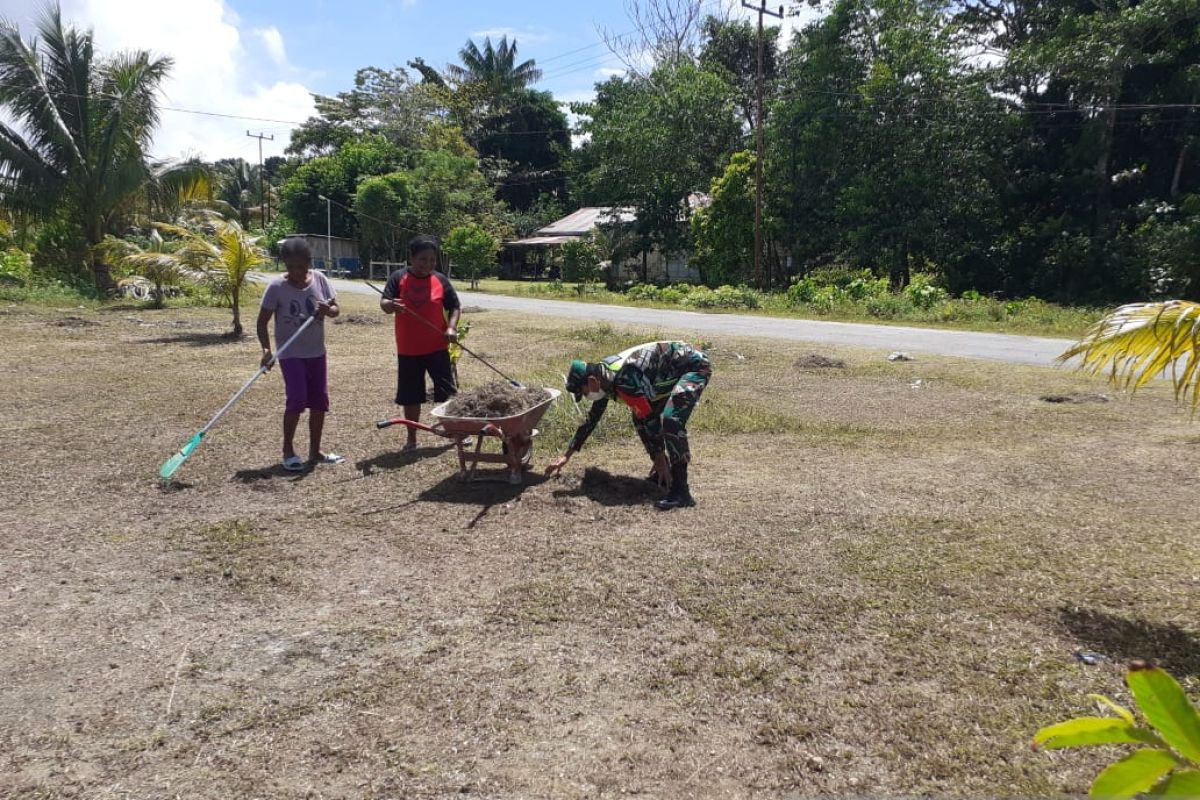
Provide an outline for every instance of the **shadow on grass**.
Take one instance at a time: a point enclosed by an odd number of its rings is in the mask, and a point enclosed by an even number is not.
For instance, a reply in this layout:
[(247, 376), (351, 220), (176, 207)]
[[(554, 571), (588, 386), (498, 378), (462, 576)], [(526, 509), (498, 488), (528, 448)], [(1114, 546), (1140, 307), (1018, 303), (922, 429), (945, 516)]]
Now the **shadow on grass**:
[(246, 337), (235, 338), (228, 332), (185, 332), (176, 334), (139, 340), (140, 344), (182, 344), (197, 347), (242, 343)]
[(1130, 619), (1094, 610), (1063, 607), (1059, 609), (1060, 621), (1070, 634), (1083, 645), (1121, 662), (1127, 662), (1140, 659), (1153, 662), (1179, 677), (1200, 675), (1200, 637), (1176, 625), (1151, 622), (1139, 619)]
[(624, 506), (640, 506), (659, 499), (664, 495), (662, 489), (642, 478), (614, 475), (602, 469), (589, 467), (585, 471), (578, 487), (569, 490), (565, 489), (553, 492), (554, 497), (584, 497), (607, 507)]
[(254, 469), (248, 469), (240, 470), (234, 473), (231, 480), (247, 485), (251, 485), (261, 481), (276, 480), (287, 480), (291, 482), (298, 482), (303, 480), (315, 471), (315, 466), (306, 464), (304, 469), (300, 471), (291, 471), (284, 469), (280, 463), (276, 463), (270, 466)]
[(355, 464), (355, 470), (365, 477), (380, 471), (384, 472), (402, 469), (424, 459), (438, 456), (453, 448), (453, 444), (447, 444), (434, 447), (424, 446), (408, 452), (395, 451), (382, 454), (369, 459), (358, 460)]
[(424, 490), (414, 499), (392, 506), (361, 512), (366, 516), (395, 512), (407, 507), (428, 502), (478, 506), (480, 511), (466, 525), (467, 530), (475, 528), (495, 506), (511, 502), (519, 497), (526, 489), (543, 483), (547, 478), (535, 472), (526, 472), (523, 484), (515, 485), (507, 483), (507, 470), (490, 470), (477, 473), (476, 481), (464, 482), (459, 479), (457, 471), (438, 483)]

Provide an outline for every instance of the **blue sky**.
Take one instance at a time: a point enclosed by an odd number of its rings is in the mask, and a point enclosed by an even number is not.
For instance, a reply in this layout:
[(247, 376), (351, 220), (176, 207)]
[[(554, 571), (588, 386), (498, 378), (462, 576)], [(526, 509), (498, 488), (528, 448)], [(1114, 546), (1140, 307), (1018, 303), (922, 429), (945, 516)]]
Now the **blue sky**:
[[(246, 129), (275, 136), (264, 148), (265, 155), (282, 153), (294, 122), (306, 119), (313, 111), (311, 93), (331, 94), (351, 87), (355, 70), (365, 66), (394, 67), (418, 56), (439, 69), (454, 60), (468, 38), (516, 36), (521, 58), (534, 58), (546, 73), (538, 87), (567, 102), (591, 97), (595, 83), (621, 71), (620, 61), (602, 44), (598, 25), (618, 34), (630, 31), (623, 0), (500, 2), (475, 0), (130, 0), (60, 0), (65, 18), (93, 30), (100, 50), (143, 49), (174, 58), (175, 66), (164, 89), (162, 125), (155, 139), (155, 155), (258, 158), (258, 143), (246, 137)], [(1, 13), (29, 33), (46, 0), (4, 0)], [(733, 0), (705, 0), (715, 10)]]

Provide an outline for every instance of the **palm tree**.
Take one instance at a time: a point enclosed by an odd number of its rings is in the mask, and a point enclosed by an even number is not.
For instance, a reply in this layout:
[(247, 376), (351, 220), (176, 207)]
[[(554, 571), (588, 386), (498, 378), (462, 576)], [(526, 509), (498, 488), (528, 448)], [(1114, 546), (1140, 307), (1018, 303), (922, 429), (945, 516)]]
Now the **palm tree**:
[(1098, 321), (1079, 342), (1061, 356), (1060, 361), (1081, 357), (1080, 368), (1093, 374), (1106, 373), (1110, 382), (1134, 391), (1169, 370), (1178, 401), (1190, 403), (1194, 412), (1200, 409), (1200, 304), (1177, 300), (1157, 303), (1141, 303), (1122, 306)]
[(183, 240), (183, 244), (178, 253), (179, 261), (184, 267), (202, 274), (212, 289), (228, 303), (232, 311), (232, 338), (241, 338), (244, 334), (240, 313), (240, 301), (250, 273), (270, 258), (258, 244), (259, 238), (249, 235), (238, 223), (222, 219), (218, 214), (209, 211), (199, 222), (200, 231), (183, 225), (158, 224), (158, 228)]
[(534, 60), (527, 60), (519, 64), (516, 63), (518, 47), (515, 38), (510, 44), (506, 36), (501, 38), (498, 48), (494, 46), (487, 36), (482, 50), (470, 39), (459, 53), (462, 65), (449, 65), (445, 73), (450, 79), (460, 85), (471, 84), (483, 84), (490, 99), (494, 100), (510, 95), (541, 79), (543, 71), (536, 67)]
[(118, 231), (121, 218), (135, 212), (138, 199), (186, 190), (200, 176), (194, 163), (182, 166), (150, 161), (146, 154), (159, 119), (156, 95), (173, 62), (168, 58), (154, 58), (142, 50), (101, 59), (95, 55), (92, 33), (64, 25), (59, 7), (50, 7), (39, 23), (37, 37), (26, 44), (14, 23), (0, 21), (0, 106), (14, 122), (0, 122), (0, 205), (38, 219), (62, 218), (78, 226), (97, 286), (106, 289), (113, 285), (109, 270), (96, 248), (107, 233)]
[(155, 288), (150, 297), (155, 307), (160, 308), (164, 305), (165, 298), (164, 287), (179, 285), (185, 276), (185, 270), (178, 252), (172, 252), (157, 229), (151, 231), (149, 245), (143, 248), (135, 242), (108, 236), (98, 246), (101, 258), (119, 270), (140, 276), (151, 282)]

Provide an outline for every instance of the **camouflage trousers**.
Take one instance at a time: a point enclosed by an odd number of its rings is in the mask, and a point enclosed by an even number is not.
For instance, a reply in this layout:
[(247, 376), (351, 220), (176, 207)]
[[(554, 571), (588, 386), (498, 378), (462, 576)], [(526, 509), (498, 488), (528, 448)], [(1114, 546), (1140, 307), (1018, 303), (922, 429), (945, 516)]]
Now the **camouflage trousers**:
[[(669, 395), (652, 406), (653, 412), (661, 416), (663, 443), (672, 466), (690, 461), (690, 450), (686, 425), (712, 374), (712, 365), (703, 353), (696, 352), (689, 365), (690, 370), (682, 375)], [(658, 442), (648, 441), (643, 432), (642, 441), (648, 453), (653, 454), (657, 449)]]

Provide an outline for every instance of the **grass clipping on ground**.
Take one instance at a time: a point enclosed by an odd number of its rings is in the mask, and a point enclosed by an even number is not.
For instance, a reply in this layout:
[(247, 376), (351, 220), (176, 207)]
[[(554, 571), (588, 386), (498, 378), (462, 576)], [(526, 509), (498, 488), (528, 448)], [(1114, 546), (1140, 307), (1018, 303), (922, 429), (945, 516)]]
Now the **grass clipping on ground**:
[(448, 416), (471, 418), (501, 418), (517, 415), (545, 401), (550, 396), (544, 389), (531, 387), (518, 387), (502, 382), (493, 382), (472, 390), (458, 394), (446, 405), (445, 412)]

